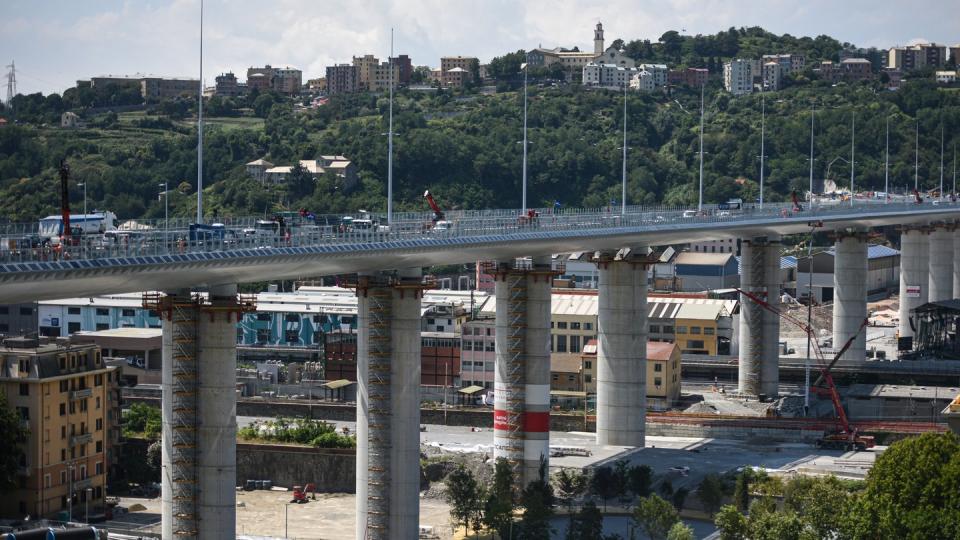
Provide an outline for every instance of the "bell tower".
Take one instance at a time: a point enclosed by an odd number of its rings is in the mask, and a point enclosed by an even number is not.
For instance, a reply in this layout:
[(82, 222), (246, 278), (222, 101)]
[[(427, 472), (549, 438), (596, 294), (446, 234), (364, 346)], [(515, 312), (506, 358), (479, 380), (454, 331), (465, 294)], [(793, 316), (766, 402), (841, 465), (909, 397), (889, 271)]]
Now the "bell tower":
[(602, 23), (598, 22), (595, 29), (594, 42), (594, 54), (597, 56), (602, 55), (605, 49), (604, 47), (604, 43), (603, 30)]

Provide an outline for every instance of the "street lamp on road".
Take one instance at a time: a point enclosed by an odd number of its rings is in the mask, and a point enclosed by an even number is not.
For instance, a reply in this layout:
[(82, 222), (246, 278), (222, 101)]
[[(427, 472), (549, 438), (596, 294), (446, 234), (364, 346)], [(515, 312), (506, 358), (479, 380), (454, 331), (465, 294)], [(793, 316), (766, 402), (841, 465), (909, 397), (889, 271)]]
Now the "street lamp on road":
[(164, 241), (165, 243), (169, 241), (168, 235), (169, 231), (168, 229), (169, 219), (169, 194), (167, 181), (162, 182), (164, 183), (157, 185), (163, 189), (162, 193), (164, 198), (165, 206), (164, 236)]
[(525, 215), (527, 211), (527, 96), (528, 64), (525, 62), (520, 65), (524, 75), (523, 110), (523, 147), (522, 170), (522, 210)]
[(85, 491), (85, 523), (89, 523), (89, 501), (91, 497), (93, 492), (92, 488), (88, 487)]

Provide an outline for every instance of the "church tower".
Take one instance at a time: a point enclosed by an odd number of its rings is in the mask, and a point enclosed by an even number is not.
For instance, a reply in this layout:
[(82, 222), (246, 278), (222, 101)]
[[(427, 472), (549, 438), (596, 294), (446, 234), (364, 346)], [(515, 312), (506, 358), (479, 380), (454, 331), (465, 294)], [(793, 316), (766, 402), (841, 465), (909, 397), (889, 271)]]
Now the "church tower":
[(598, 22), (595, 29), (594, 44), (594, 54), (597, 56), (602, 55), (605, 49), (604, 47), (604, 43), (603, 30), (602, 23)]

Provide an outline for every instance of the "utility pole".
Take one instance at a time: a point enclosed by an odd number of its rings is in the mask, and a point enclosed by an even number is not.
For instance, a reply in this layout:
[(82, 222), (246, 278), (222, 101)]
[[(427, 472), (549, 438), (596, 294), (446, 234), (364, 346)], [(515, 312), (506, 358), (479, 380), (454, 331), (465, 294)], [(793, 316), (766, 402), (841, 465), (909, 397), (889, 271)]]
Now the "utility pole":
[(392, 208), (393, 160), (393, 110), (394, 88), (394, 69), (393, 65), (394, 47), (394, 31), (391, 27), (391, 36), (390, 55), (388, 63), (390, 71), (389, 106), (388, 145), (388, 176), (387, 189), (388, 193), (387, 208), (387, 225), (392, 226)]
[(940, 189), (939, 196), (940, 200), (943, 200), (943, 196), (944, 168), (944, 127), (941, 121), (941, 150), (940, 173)]
[(197, 180), (197, 211), (196, 224), (203, 224), (203, 119), (203, 15), (203, 0), (200, 0), (200, 72), (198, 98), (198, 157)]
[(760, 165), (760, 198), (759, 205), (761, 210), (763, 209), (764, 195), (764, 166), (765, 150), (764, 152), (765, 144), (765, 97), (763, 91), (761, 91), (761, 109), (762, 113), (761, 120), (761, 144)]
[(699, 174), (699, 187), (698, 212), (702, 212), (703, 200), (703, 170), (704, 165), (703, 144), (704, 122), (704, 91), (705, 85), (701, 85), (701, 96), (700, 119), (700, 134), (699, 147), (700, 151)]
[(623, 152), (622, 175), (621, 215), (621, 219), (624, 219), (626, 212), (627, 184), (627, 89), (628, 87), (625, 83), (624, 88), (623, 115)]

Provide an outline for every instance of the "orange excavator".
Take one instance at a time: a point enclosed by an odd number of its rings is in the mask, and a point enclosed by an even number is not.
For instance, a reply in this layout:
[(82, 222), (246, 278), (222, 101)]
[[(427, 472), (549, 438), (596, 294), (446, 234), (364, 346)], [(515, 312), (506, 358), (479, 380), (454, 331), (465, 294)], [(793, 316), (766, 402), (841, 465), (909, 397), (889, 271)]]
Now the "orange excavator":
[(875, 439), (871, 436), (860, 435), (857, 428), (850, 424), (842, 404), (830, 370), (849, 348), (857, 337), (869, 324), (868, 320), (864, 320), (856, 333), (848, 339), (836, 353), (831, 361), (827, 363), (818, 343), (813, 328), (805, 322), (771, 305), (765, 299), (739, 288), (735, 290), (755, 303), (802, 330), (810, 339), (811, 346), (817, 359), (820, 375), (811, 387), (811, 391), (818, 395), (829, 397), (833, 405), (836, 418), (836, 429), (817, 440), (816, 445), (821, 448), (862, 451), (875, 446)]

